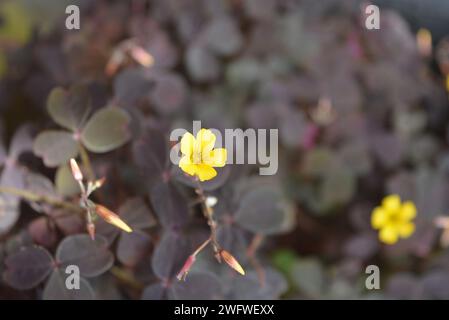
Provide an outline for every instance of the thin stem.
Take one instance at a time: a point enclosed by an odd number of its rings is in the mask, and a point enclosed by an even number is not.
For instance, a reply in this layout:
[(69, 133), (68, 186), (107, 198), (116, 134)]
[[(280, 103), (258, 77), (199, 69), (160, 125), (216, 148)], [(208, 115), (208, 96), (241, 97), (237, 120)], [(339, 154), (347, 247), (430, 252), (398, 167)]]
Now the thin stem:
[(197, 185), (196, 190), (197, 194), (199, 195), (203, 214), (207, 220), (211, 232), (210, 241), (212, 241), (212, 244), (217, 257), (219, 257), (219, 253), (222, 247), (218, 244), (217, 237), (216, 233), (217, 225), (214, 219), (213, 218), (213, 209), (206, 204), (206, 197), (203, 188), (197, 178), (196, 181)]
[(257, 249), (260, 247), (264, 238), (262, 234), (256, 234), (253, 238), (247, 250), (247, 256), (257, 273), (260, 284), (262, 288), (265, 284), (265, 273), (263, 268), (256, 256)]
[(211, 240), (210, 236), (206, 241), (205, 241), (196, 249), (192, 255), (193, 256), (195, 256), (208, 245)]
[(18, 196), (27, 200), (35, 202), (44, 202), (48, 204), (53, 206), (65, 208), (74, 211), (79, 212), (83, 212), (82, 208), (72, 203), (49, 196), (35, 193), (31, 191), (27, 190), (18, 189), (13, 187), (6, 187), (0, 186), (0, 193), (5, 193), (13, 195)]

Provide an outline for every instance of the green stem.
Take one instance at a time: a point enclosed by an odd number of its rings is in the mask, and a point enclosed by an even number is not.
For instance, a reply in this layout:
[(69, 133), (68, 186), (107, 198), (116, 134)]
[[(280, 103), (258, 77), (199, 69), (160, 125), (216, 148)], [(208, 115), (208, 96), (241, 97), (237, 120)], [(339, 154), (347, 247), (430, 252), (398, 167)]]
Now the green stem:
[(88, 180), (91, 181), (95, 181), (95, 176), (91, 163), (88, 153), (84, 146), (83, 146), (81, 142), (79, 144), (79, 148), (81, 159), (83, 166), (87, 172)]
[(123, 269), (116, 266), (113, 266), (110, 270), (111, 274), (121, 281), (123, 283), (124, 283), (137, 290), (141, 290), (143, 289), (143, 285), (138, 281), (135, 278), (129, 271)]
[(70, 202), (65, 201), (49, 196), (35, 193), (28, 190), (19, 189), (12, 187), (8, 187), (0, 186), (0, 193), (5, 193), (17, 196), (33, 202), (44, 202), (53, 206), (58, 207), (65, 208), (77, 212), (83, 212), (82, 208)]

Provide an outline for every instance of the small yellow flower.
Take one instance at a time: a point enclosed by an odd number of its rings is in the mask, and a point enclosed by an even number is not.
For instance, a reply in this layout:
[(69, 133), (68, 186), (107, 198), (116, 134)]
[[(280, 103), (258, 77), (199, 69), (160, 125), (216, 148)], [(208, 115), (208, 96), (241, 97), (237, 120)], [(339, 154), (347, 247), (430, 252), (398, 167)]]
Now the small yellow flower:
[(216, 137), (211, 130), (206, 129), (202, 129), (197, 133), (196, 138), (190, 133), (186, 131), (181, 140), (181, 149), (182, 157), (179, 163), (179, 167), (185, 172), (190, 175), (198, 177), (200, 181), (205, 181), (213, 178), (218, 174), (214, 167), (223, 167), (226, 163), (227, 154), (226, 149), (222, 148), (214, 149)]
[(415, 229), (415, 224), (411, 221), (415, 218), (417, 211), (413, 202), (407, 201), (401, 203), (401, 198), (397, 195), (389, 195), (384, 198), (381, 206), (375, 208), (372, 213), (371, 218), (371, 224), (373, 228), (379, 230), (379, 239), (386, 244), (393, 244), (397, 242), (399, 238), (407, 238), (411, 236)]

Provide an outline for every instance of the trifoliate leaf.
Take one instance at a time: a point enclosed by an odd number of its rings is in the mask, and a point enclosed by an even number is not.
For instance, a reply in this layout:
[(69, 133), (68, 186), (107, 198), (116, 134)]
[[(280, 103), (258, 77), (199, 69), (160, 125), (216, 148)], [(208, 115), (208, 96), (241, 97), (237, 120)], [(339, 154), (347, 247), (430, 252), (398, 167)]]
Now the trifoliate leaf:
[(82, 133), (81, 139), (86, 148), (93, 152), (101, 153), (108, 152), (121, 146), (127, 142), (130, 138), (130, 133), (129, 128), (130, 118), (128, 114), (125, 110), (115, 107), (106, 107), (95, 113), (89, 120)]
[(43, 158), (44, 164), (49, 167), (54, 167), (68, 162), (70, 158), (76, 157), (78, 153), (78, 145), (71, 133), (64, 131), (48, 130), (50, 131), (45, 131), (39, 134), (34, 141), (33, 150), (36, 155)]

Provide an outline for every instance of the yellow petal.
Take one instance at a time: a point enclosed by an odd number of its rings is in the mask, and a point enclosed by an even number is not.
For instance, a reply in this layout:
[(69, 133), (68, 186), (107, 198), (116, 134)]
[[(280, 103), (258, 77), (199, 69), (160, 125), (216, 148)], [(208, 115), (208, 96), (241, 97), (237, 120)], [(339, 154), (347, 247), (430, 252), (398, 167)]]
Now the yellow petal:
[(417, 211), (415, 206), (413, 202), (409, 201), (405, 201), (407, 202), (404, 202), (401, 209), (399, 213), (401, 220), (405, 221), (409, 221), (415, 218)]
[(376, 207), (373, 211), (371, 218), (371, 224), (374, 229), (379, 229), (383, 227), (388, 221), (388, 216), (384, 209), (380, 207)]
[(213, 148), (215, 144), (216, 138), (216, 137), (212, 132), (211, 130), (207, 129), (201, 129), (197, 134), (196, 139), (199, 144), (200, 152), (204, 153), (212, 151)]
[(226, 163), (227, 157), (227, 150), (224, 148), (219, 148), (212, 151), (212, 158), (214, 159), (213, 166), (216, 167), (224, 167)]
[(214, 167), (224, 167), (226, 163), (227, 157), (227, 150), (223, 148), (218, 148), (208, 153), (207, 157), (204, 157), (204, 153), (203, 156), (203, 163)]
[(181, 143), (181, 152), (182, 154), (190, 157), (192, 155), (194, 147), (195, 142), (195, 138), (194, 137), (191, 133), (187, 132), (183, 135), (183, 136), (180, 143)]
[(384, 198), (382, 202), (382, 207), (387, 210), (391, 212), (394, 212), (400, 209), (401, 205), (401, 201), (399, 196), (395, 194), (394, 195), (390, 195)]
[(204, 181), (209, 180), (213, 178), (217, 175), (217, 171), (212, 167), (208, 165), (202, 164), (198, 165), (196, 165), (196, 174), (200, 180), (200, 181)]
[(393, 244), (397, 242), (398, 238), (398, 234), (396, 228), (392, 225), (387, 225), (380, 230), (379, 235), (379, 239), (383, 242), (387, 244)]
[(399, 234), (402, 238), (407, 238), (411, 236), (415, 230), (415, 226), (414, 224), (409, 222), (410, 223), (405, 223), (398, 226), (398, 230)]
[(189, 156), (183, 156), (180, 161), (179, 163), (179, 167), (186, 173), (190, 175), (194, 175), (196, 171), (196, 165), (191, 162)]

